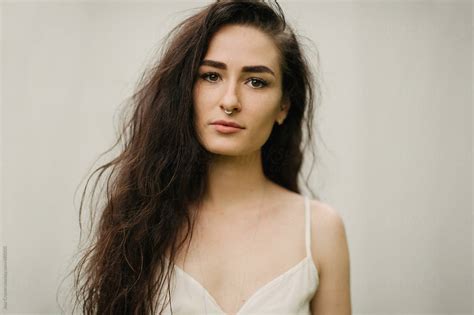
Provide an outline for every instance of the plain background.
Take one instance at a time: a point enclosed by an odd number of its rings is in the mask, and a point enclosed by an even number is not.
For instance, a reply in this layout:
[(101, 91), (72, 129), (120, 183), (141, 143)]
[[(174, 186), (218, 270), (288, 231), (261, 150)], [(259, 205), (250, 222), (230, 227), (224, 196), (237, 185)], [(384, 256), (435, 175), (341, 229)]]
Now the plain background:
[[(308, 41), (304, 42), (313, 61), (319, 51), (323, 99), (315, 122), (324, 142), (317, 141), (319, 160), (310, 177), (310, 187), (343, 216), (350, 248), (352, 305), (354, 314), (467, 314), (472, 312), (473, 289), (472, 180), (472, 3), (467, 1), (280, 1), (289, 21)], [(70, 263), (79, 238), (77, 187), (101, 152), (109, 148), (115, 138), (117, 109), (131, 93), (141, 73), (152, 60), (163, 36), (178, 22), (208, 1), (121, 1), (38, 1), (3, 1), (1, 7), (1, 187), (2, 298), (8, 302), (8, 314), (60, 313), (56, 303), (56, 290)], [(310, 169), (305, 162), (304, 175)]]

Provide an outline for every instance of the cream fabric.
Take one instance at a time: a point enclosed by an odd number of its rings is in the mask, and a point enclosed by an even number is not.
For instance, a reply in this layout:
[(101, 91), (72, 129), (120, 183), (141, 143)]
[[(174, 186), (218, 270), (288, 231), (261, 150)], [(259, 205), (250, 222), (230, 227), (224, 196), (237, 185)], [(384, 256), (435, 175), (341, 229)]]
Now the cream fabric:
[[(310, 309), (310, 302), (315, 293), (319, 283), (318, 272), (311, 255), (310, 218), (309, 198), (305, 195), (305, 229), (306, 257), (287, 271), (281, 274), (257, 290), (245, 303), (237, 313), (237, 315), (278, 314), (292, 315), (297, 314), (311, 314)], [(208, 291), (194, 278), (179, 267), (174, 265), (175, 270), (174, 277), (174, 286), (171, 287), (171, 295), (173, 314), (180, 315), (225, 314), (218, 304)], [(163, 314), (171, 314), (169, 304)]]

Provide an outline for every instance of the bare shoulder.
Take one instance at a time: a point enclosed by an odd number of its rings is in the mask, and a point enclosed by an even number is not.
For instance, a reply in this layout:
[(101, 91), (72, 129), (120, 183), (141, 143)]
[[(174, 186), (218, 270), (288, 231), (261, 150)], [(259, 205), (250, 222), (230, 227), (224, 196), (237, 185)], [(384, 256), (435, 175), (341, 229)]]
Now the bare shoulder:
[(315, 200), (311, 200), (310, 204), (311, 212), (311, 226), (312, 230), (311, 237), (311, 248), (313, 259), (318, 270), (319, 278), (318, 288), (311, 302), (311, 314), (328, 314), (347, 315), (352, 314), (350, 286), (350, 267), (349, 250), (345, 227), (343, 220), (339, 212), (331, 206), (325, 203)]
[[(328, 204), (317, 200), (310, 200), (311, 218), (311, 249), (313, 258), (316, 266), (319, 272), (323, 272), (326, 266), (331, 263), (331, 259), (337, 259), (337, 257), (329, 257), (337, 254), (343, 256), (347, 246), (347, 239), (345, 227), (342, 216), (335, 208)], [(339, 257), (341, 259), (345, 258)]]

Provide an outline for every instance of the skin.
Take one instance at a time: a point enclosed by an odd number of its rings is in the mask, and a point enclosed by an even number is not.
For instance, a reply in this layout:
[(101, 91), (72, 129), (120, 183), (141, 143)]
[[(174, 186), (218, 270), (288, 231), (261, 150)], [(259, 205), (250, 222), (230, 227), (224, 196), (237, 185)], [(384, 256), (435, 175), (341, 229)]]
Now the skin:
[[(253, 28), (240, 26), (224, 26), (212, 39), (204, 60), (217, 61), (226, 65), (226, 70), (208, 65), (202, 65), (199, 69), (199, 76), (193, 90), (196, 130), (201, 143), (208, 151), (214, 153), (215, 157), (210, 170), (208, 192), (206, 198), (207, 208), (225, 209), (226, 214), (242, 213), (241, 209), (245, 209), (261, 197), (263, 186), (269, 184), (264, 176), (261, 161), (261, 148), (268, 138), (276, 121), (283, 121), (289, 110), (289, 105), (282, 100), (281, 77), (277, 48), (267, 35)], [(246, 128), (234, 134), (221, 134), (209, 123), (218, 119), (231, 120)], [(263, 65), (275, 74), (267, 73), (243, 72), (242, 66)], [(229, 116), (224, 113), (224, 109), (233, 110), (233, 114)], [(269, 85), (263, 87), (263, 80)]]
[[(269, 204), (266, 208), (279, 210), (267, 215), (271, 219), (263, 220), (260, 226), (263, 235), (265, 230), (264, 222), (273, 222), (274, 226), (287, 220), (290, 212), (280, 209), (289, 209), (296, 204), (301, 203), (301, 196), (285, 189), (266, 179), (263, 172), (261, 160), (261, 148), (268, 138), (275, 123), (284, 122), (291, 105), (283, 98), (279, 51), (271, 38), (254, 27), (232, 25), (223, 27), (215, 34), (203, 59), (209, 61), (216, 61), (220, 64), (206, 62), (200, 66), (197, 80), (193, 88), (195, 126), (200, 143), (215, 156), (209, 170), (209, 180), (202, 208), (199, 211), (199, 217), (208, 224), (203, 229), (203, 239), (218, 239), (227, 244), (247, 243), (253, 241), (247, 232), (252, 230), (257, 219), (258, 206), (264, 192)], [(328, 205), (311, 199), (312, 256), (319, 273), (319, 286), (311, 302), (311, 314), (351, 315), (350, 291), (349, 254), (344, 225), (340, 215)], [(245, 128), (234, 134), (220, 134), (210, 123), (216, 119), (232, 120)], [(255, 65), (267, 67), (272, 73), (242, 71), (242, 67)], [(212, 288), (212, 273), (209, 273), (208, 289), (212, 292), (219, 292), (220, 287)], [(216, 241), (202, 242), (203, 250), (215, 247)], [(233, 114), (229, 116), (224, 113), (224, 109), (233, 110)], [(270, 238), (272, 226), (268, 223), (267, 230)], [(225, 256), (230, 252), (218, 251)], [(216, 257), (213, 252), (206, 257)], [(191, 262), (189, 271), (194, 269)], [(292, 261), (298, 261), (295, 257)]]
[(310, 304), (311, 313), (314, 315), (348, 315), (352, 314), (350, 287), (350, 258), (346, 232), (343, 220), (339, 213), (329, 205), (313, 199), (311, 206), (311, 228), (312, 234), (311, 246), (312, 256), (316, 259), (315, 264), (319, 272), (319, 282), (317, 290)]

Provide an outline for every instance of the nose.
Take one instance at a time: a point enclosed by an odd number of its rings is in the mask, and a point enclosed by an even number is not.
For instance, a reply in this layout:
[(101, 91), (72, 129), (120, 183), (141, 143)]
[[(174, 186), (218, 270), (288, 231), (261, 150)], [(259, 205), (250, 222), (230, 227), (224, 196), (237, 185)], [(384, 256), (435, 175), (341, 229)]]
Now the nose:
[(237, 111), (237, 112), (241, 110), (241, 106), (239, 98), (237, 91), (237, 84), (235, 83), (229, 82), (220, 103), (220, 106), (222, 110), (233, 111)]

